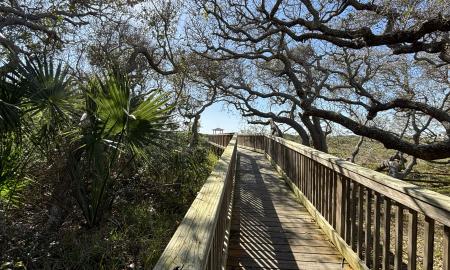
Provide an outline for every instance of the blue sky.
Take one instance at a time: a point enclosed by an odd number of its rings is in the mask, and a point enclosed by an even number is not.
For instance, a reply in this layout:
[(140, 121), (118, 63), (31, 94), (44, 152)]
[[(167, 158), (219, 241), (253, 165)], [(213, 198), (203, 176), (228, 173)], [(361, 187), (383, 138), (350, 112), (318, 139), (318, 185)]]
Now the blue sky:
[(224, 129), (224, 132), (236, 132), (245, 126), (246, 122), (241, 116), (234, 108), (230, 107), (224, 106), (224, 103), (220, 102), (213, 105), (209, 107), (202, 113), (200, 121), (200, 133), (212, 133), (212, 129), (216, 128), (220, 128)]

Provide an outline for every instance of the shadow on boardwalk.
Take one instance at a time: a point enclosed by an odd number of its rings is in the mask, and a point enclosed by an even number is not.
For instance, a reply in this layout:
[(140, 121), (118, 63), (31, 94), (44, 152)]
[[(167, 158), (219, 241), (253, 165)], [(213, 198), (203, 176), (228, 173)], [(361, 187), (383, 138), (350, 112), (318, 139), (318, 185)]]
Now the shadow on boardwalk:
[(227, 269), (337, 269), (348, 268), (347, 264), (342, 264), (342, 258), (331, 244), (303, 206), (296, 202), (294, 196), (263, 155), (243, 149), (239, 149), (240, 158), (238, 179), (236, 183)]

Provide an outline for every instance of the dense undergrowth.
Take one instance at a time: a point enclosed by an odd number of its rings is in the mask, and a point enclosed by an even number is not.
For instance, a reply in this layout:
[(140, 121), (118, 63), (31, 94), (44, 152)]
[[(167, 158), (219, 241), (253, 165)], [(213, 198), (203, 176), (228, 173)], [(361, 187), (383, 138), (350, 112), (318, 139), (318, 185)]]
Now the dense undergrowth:
[(174, 140), (166, 147), (149, 147), (145, 150), (153, 153), (148, 156), (148, 165), (138, 164), (132, 172), (127, 173), (127, 177), (122, 177), (116, 182), (114, 204), (98, 226), (90, 228), (79, 222), (83, 219), (82, 212), (73, 204), (73, 209), (58, 230), (49, 230), (46, 225), (47, 221), (47, 210), (51, 195), (48, 188), (52, 185), (51, 170), (45, 170), (44, 164), (38, 162), (28, 175), (30, 179), (20, 190), (15, 193), (16, 198), (15, 203), (9, 205), (4, 195), (0, 212), (1, 232), (0, 251), (1, 269), (150, 269), (156, 262), (198, 191), (208, 176), (218, 158), (205, 146), (200, 146), (195, 149), (188, 149), (187, 144), (188, 140), (186, 134), (171, 134)]
[(189, 133), (176, 131), (178, 127), (173, 114), (175, 106), (171, 94), (160, 89), (142, 89), (118, 67), (83, 79), (74, 78), (61, 63), (43, 57), (24, 59), (17, 68), (0, 78), (0, 269), (103, 269), (150, 268), (157, 258), (212, 168), (215, 158), (205, 146), (190, 144)]

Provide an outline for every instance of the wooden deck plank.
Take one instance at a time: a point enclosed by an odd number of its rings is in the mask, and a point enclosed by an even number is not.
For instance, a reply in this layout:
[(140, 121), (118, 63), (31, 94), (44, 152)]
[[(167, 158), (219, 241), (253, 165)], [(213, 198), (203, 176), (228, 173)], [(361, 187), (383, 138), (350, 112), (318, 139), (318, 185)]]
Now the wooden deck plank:
[(240, 156), (239, 173), (236, 184), (229, 247), (227, 269), (350, 269), (341, 256), (328, 240), (304, 206), (300, 205), (295, 199), (294, 195), (263, 155), (244, 149), (239, 149)]

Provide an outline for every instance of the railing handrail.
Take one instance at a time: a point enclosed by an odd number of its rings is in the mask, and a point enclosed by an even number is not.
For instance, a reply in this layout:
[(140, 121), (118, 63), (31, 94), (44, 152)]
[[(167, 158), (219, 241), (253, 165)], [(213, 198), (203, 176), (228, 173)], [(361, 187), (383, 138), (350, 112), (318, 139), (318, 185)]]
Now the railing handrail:
[[(408, 207), (428, 216), (445, 225), (450, 227), (450, 197), (392, 177), (334, 156), (309, 147), (283, 138), (266, 135), (262, 135), (268, 138), (276, 141), (316, 161), (357, 182), (366, 187), (376, 191), (381, 194)], [(404, 196), (411, 197), (405, 199)]]
[[(216, 165), (208, 178), (191, 205), (182, 221), (178, 227), (157, 263), (154, 269), (168, 270), (177, 269), (204, 269), (213, 264), (221, 264), (218, 258), (210, 258), (218, 255), (210, 253), (214, 242), (220, 242), (221, 237), (225, 234), (222, 228), (217, 228), (219, 218), (222, 218), (223, 203), (230, 203), (223, 200), (230, 200), (230, 194), (224, 194), (230, 192), (227, 188), (234, 176), (237, 146), (237, 135), (234, 135), (228, 144)], [(222, 252), (222, 247), (215, 247), (216, 252)], [(219, 237), (218, 240), (213, 237)]]
[(208, 141), (209, 142), (206, 142), (214, 147), (218, 148), (223, 150), (226, 149), (226, 146), (223, 146), (219, 144), (212, 142)]

